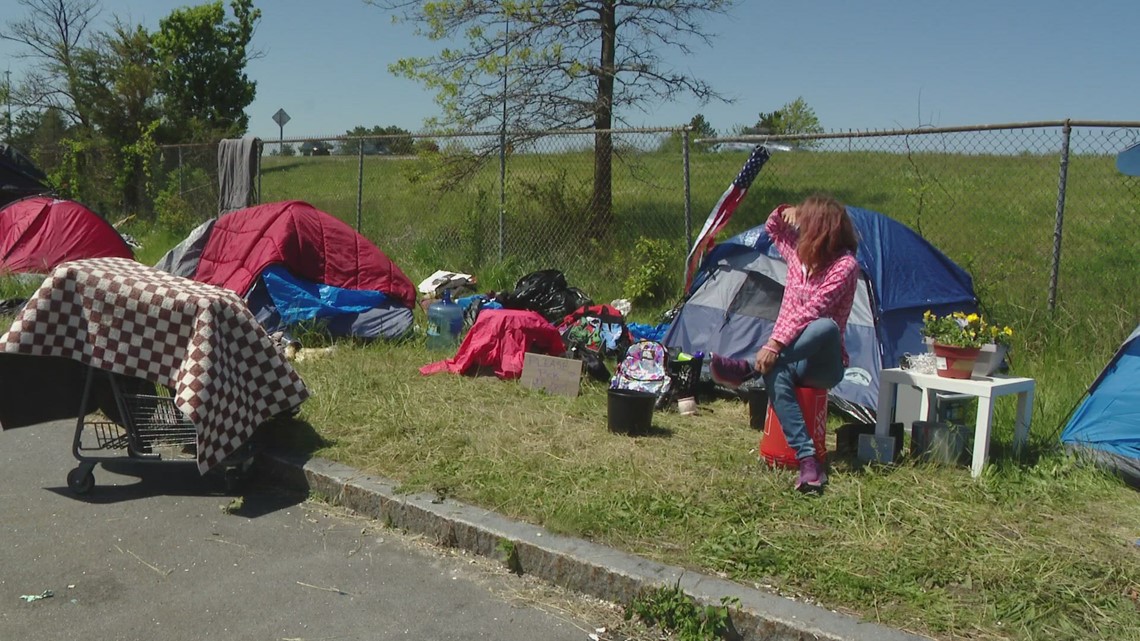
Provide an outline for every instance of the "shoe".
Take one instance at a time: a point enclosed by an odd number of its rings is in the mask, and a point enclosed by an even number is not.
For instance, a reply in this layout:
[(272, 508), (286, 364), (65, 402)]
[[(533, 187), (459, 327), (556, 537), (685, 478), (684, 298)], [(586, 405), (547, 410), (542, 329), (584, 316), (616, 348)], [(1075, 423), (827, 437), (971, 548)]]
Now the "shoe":
[(751, 364), (744, 360), (728, 358), (717, 354), (713, 354), (710, 361), (710, 374), (712, 379), (716, 384), (733, 389), (737, 388), (755, 375), (755, 370)]
[(800, 492), (807, 493), (821, 493), (825, 484), (827, 483), (827, 477), (826, 472), (822, 471), (818, 459), (814, 456), (808, 456), (798, 460), (799, 472), (797, 481), (795, 485), (795, 489)]

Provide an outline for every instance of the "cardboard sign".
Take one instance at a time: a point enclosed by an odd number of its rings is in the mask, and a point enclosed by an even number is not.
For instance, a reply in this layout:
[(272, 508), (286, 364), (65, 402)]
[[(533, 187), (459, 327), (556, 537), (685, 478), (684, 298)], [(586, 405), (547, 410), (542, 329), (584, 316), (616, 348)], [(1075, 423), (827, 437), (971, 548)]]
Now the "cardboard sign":
[(578, 396), (583, 362), (576, 359), (569, 359), (527, 352), (524, 357), (524, 362), (520, 382), (525, 387), (544, 390), (548, 393), (574, 397)]

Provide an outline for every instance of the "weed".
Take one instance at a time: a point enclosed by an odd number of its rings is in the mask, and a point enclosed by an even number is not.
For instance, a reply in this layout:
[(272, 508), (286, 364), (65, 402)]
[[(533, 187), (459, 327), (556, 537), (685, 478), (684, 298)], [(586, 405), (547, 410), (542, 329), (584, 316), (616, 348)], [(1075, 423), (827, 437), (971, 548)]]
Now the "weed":
[(523, 574), (523, 571), (517, 548), (514, 542), (508, 539), (502, 538), (496, 543), (495, 553), (495, 557), (505, 564), (508, 570), (515, 574), (519, 575)]
[(673, 635), (680, 641), (710, 641), (725, 637), (731, 626), (729, 607), (739, 603), (738, 599), (723, 596), (720, 606), (701, 606), (681, 589), (678, 581), (676, 585), (658, 587), (644, 592), (626, 608), (625, 617), (628, 622), (635, 614), (648, 626), (656, 626)]
[(628, 269), (629, 277), (624, 281), (623, 295), (635, 305), (656, 304), (663, 304), (675, 288), (675, 280), (669, 269), (669, 258), (678, 250), (665, 240), (642, 237), (635, 242)]

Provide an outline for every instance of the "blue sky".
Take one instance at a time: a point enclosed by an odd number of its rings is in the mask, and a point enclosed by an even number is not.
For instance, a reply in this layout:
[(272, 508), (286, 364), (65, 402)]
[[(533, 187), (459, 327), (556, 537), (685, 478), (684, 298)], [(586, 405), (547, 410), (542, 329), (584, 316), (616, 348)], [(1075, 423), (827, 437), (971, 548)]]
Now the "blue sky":
[[(919, 0), (802, 0), (794, 2), (739, 0), (729, 17), (713, 17), (706, 23), (715, 40), (710, 47), (696, 42), (691, 57), (670, 56), (670, 64), (707, 80), (735, 102), (702, 105), (690, 98), (625, 115), (634, 125), (667, 126), (682, 124), (699, 112), (721, 133), (739, 124), (754, 124), (761, 111), (772, 111), (802, 95), (827, 130), (884, 129), (925, 125), (946, 126), (1063, 119), (1139, 121), (1140, 117), (1140, 1), (1107, 0), (1084, 4), (1063, 0), (1030, 0), (931, 2)], [(247, 71), (257, 83), (257, 97), (248, 110), (252, 135), (275, 140), (279, 131), (271, 116), (281, 107), (293, 117), (284, 130), (286, 138), (337, 135), (355, 126), (394, 125), (418, 132), (425, 118), (438, 113), (432, 95), (413, 82), (391, 76), (387, 65), (404, 56), (433, 54), (443, 45), (414, 35), (411, 24), (393, 25), (387, 13), (356, 0), (257, 0), (263, 14), (252, 44), (265, 55), (251, 63)], [(100, 21), (118, 15), (152, 29), (174, 8), (197, 3), (174, 0), (103, 0)], [(0, 42), (0, 57), (18, 78), (22, 64), (12, 43)]]

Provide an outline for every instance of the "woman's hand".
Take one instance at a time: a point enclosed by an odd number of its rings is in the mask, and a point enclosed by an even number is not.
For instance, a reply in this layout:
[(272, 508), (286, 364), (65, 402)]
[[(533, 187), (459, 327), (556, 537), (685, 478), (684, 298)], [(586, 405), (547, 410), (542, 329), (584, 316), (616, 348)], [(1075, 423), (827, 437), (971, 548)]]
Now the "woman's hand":
[(796, 226), (796, 221), (797, 211), (795, 207), (787, 207), (782, 210), (782, 215), (785, 221), (792, 226)]
[(774, 351), (767, 345), (757, 352), (755, 368), (765, 375), (773, 368), (776, 362), (778, 355), (777, 351)]

